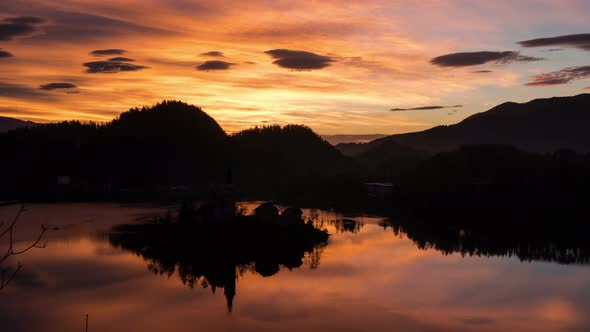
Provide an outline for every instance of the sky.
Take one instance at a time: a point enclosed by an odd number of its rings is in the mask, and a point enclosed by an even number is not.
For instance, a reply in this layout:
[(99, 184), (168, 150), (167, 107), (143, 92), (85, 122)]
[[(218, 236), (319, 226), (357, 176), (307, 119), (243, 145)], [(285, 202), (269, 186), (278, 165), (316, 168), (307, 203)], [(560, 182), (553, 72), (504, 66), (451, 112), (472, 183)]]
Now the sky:
[(438, 125), (451, 124), (506, 101), (524, 102), (536, 98), (590, 93), (590, 0), (461, 1), (331, 0), (316, 1), (272, 0), (194, 0), (12, 0), (0, 2), (0, 115), (40, 122), (67, 120), (108, 121), (132, 107), (152, 104), (167, 99), (175, 99), (199, 106), (215, 118), (228, 133), (258, 125), (295, 123), (308, 125), (320, 134), (390, 134), (422, 130)]

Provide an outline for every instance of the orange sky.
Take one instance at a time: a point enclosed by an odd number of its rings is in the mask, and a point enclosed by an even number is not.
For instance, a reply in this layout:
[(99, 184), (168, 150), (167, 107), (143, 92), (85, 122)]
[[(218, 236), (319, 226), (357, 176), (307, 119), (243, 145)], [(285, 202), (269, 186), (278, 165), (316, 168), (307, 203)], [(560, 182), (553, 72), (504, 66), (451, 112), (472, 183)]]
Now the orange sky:
[[(200, 106), (230, 132), (265, 123), (303, 123), (322, 134), (343, 134), (394, 133), (420, 130), (440, 124), (450, 124), (507, 100), (524, 101), (532, 98), (582, 93), (590, 73), (583, 72), (566, 82), (548, 86), (544, 81), (534, 86), (523, 85), (546, 77), (537, 75), (549, 73), (552, 80), (564, 68), (586, 66), (587, 50), (579, 45), (554, 44), (542, 47), (523, 47), (516, 42), (537, 38), (586, 33), (590, 30), (589, 5), (587, 1), (497, 1), (391, 1), (380, 0), (318, 1), (227, 1), (102, 0), (98, 1), (15, 0), (0, 3), (0, 115), (42, 122), (69, 119), (107, 121), (131, 107), (152, 104), (163, 99), (178, 99)], [(477, 65), (435, 65), (431, 59), (451, 52), (517, 52), (521, 55), (545, 59), (541, 61), (525, 61), (503, 58)], [(110, 73), (85, 72), (91, 67), (82, 64), (107, 60), (116, 57), (134, 59), (123, 63), (141, 67)], [(463, 105), (457, 108), (391, 112), (391, 108)], [(287, 58), (276, 58), (265, 52), (279, 49), (291, 50)], [(121, 49), (120, 54), (94, 56), (92, 50)], [(48, 86), (46, 90), (38, 87), (52, 83), (68, 83), (76, 87)], [(205, 61), (222, 61), (225, 69), (215, 69), (215, 64)], [(201, 55), (211, 51), (222, 52), (223, 56)], [(302, 55), (295, 51), (310, 52)]]

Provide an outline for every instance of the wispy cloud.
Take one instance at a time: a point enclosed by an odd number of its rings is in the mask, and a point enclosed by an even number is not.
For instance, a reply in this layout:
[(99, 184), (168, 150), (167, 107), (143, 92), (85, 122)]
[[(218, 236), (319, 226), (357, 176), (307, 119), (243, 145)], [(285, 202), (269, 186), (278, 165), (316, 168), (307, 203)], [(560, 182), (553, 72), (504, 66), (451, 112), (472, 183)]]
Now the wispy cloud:
[(60, 82), (58, 83), (50, 83), (42, 85), (39, 88), (43, 90), (49, 90), (68, 89), (72, 89), (77, 87), (76, 85), (71, 83)]
[(505, 64), (515, 62), (527, 62), (544, 60), (540, 58), (522, 55), (518, 52), (514, 51), (505, 51), (501, 52), (489, 51), (482, 51), (480, 52), (464, 52), (447, 54), (433, 58), (430, 62), (435, 65), (443, 67), (459, 67), (479, 65), (491, 62), (499, 64)]
[(5, 51), (2, 49), (0, 49), (0, 58), (7, 58), (14, 57), (12, 56), (14, 55), (9, 52)]
[(134, 62), (135, 60), (131, 58), (123, 57), (114, 57), (107, 60), (109, 61), (126, 62)]
[(208, 52), (203, 53), (199, 54), (202, 56), (215, 57), (224, 57), (224, 54), (222, 52), (218, 51), (210, 51)]
[(319, 55), (311, 52), (295, 50), (281, 49), (275, 49), (264, 52), (276, 60), (272, 63), (281, 67), (299, 71), (319, 69), (327, 67), (334, 61), (331, 57)]
[[(557, 36), (553, 37), (533, 39), (529, 40), (523, 41), (518, 42), (518, 44), (524, 47), (546, 47), (550, 46), (571, 47), (581, 49), (586, 51), (590, 51), (590, 33), (586, 33), (584, 34), (574, 34)], [(555, 50), (560, 50), (558, 49), (552, 49)]]
[(578, 67), (570, 67), (557, 71), (535, 75), (531, 77), (531, 82), (524, 85), (528, 86), (545, 86), (567, 84), (574, 80), (589, 78), (590, 76), (590, 66), (582, 66)]
[(232, 63), (218, 60), (210, 60), (212, 61), (207, 61), (197, 66), (196, 69), (201, 71), (222, 70), (227, 70), (236, 64)]
[(102, 49), (100, 50), (95, 50), (90, 52), (89, 54), (95, 56), (99, 57), (103, 56), (122, 55), (126, 53), (128, 51), (121, 49)]
[(22, 99), (26, 100), (31, 99), (38, 99), (49, 98), (50, 96), (46, 93), (35, 88), (26, 85), (20, 84), (16, 84), (5, 82), (0, 82), (0, 97), (4, 97), (18, 99)]
[(137, 71), (148, 68), (150, 67), (130, 63), (126, 62), (116, 61), (95, 61), (83, 63), (83, 66), (87, 67), (86, 73), (109, 73), (128, 72)]
[(390, 111), (395, 112), (405, 111), (424, 110), (436, 110), (440, 109), (459, 108), (463, 106), (461, 105), (454, 105), (450, 106), (424, 106), (408, 108), (396, 108), (390, 109)]
[(43, 22), (43, 19), (37, 17), (27, 16), (17, 17), (5, 18), (1, 21), (0, 26), (0, 41), (8, 41), (13, 39), (17, 37), (26, 36), (31, 34), (36, 31), (36, 25), (37, 25)]

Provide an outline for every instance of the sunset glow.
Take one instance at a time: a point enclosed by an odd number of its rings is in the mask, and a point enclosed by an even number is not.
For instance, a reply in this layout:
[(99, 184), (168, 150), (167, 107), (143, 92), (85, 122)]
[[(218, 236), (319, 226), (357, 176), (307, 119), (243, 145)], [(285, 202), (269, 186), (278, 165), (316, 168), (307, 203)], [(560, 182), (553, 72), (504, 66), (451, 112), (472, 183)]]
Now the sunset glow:
[[(504, 1), (491, 3), (487, 1), (279, 1), (259, 0), (242, 2), (221, 0), (211, 1), (116, 0), (93, 1), (13, 0), (0, 3), (0, 115), (41, 122), (64, 120), (107, 121), (131, 107), (152, 104), (165, 99), (177, 99), (200, 106), (230, 132), (266, 123), (299, 123), (308, 125), (321, 134), (357, 134), (410, 132), (442, 124), (450, 124), (507, 100), (522, 101), (549, 95), (581, 94), (588, 85), (588, 39), (588, 1)], [(434, 105), (463, 105), (454, 111), (439, 109), (390, 112), (395, 108), (415, 108)], [(561, 39), (527, 43), (522, 41), (582, 34), (577, 40)], [(459, 62), (457, 57), (436, 58), (455, 53), (468, 53), (468, 62)]]

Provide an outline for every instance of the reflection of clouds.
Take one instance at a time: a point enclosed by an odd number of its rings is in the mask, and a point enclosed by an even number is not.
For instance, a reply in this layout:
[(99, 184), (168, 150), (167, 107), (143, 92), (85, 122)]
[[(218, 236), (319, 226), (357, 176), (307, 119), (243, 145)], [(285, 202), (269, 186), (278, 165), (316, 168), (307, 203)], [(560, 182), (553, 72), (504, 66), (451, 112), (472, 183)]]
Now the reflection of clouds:
[[(196, 327), (205, 331), (390, 331), (394, 328), (403, 331), (586, 331), (590, 323), (585, 314), (590, 309), (590, 270), (586, 267), (539, 263), (520, 263), (517, 259), (469, 257), (464, 258), (456, 254), (446, 256), (435, 250), (418, 250), (408, 238), (394, 236), (390, 229), (385, 231), (373, 222), (365, 222), (366, 226), (357, 234), (346, 233), (332, 235), (329, 244), (325, 249), (318, 269), (282, 269), (280, 273), (267, 278), (247, 273), (237, 281), (238, 295), (232, 315), (227, 315), (222, 289), (213, 294), (210, 289), (188, 289), (176, 277), (168, 278), (154, 275), (146, 269), (145, 262), (134, 254), (107, 255), (113, 251), (105, 241), (87, 235), (82, 238), (72, 235), (66, 242), (57, 237), (47, 249), (34, 251), (25, 257), (22, 279), (1, 293), (0, 318), (6, 330), (15, 332), (36, 330), (67, 331), (79, 330), (85, 313), (90, 313), (91, 330), (122, 331), (194, 331)], [(150, 209), (96, 205), (56, 206), (64, 213), (60, 217), (50, 205), (31, 206), (27, 220), (42, 221), (40, 213), (61, 224), (71, 224), (92, 216), (95, 224), (133, 221), (140, 213), (149, 213)], [(337, 217), (333, 212), (317, 211), (327, 219)]]

